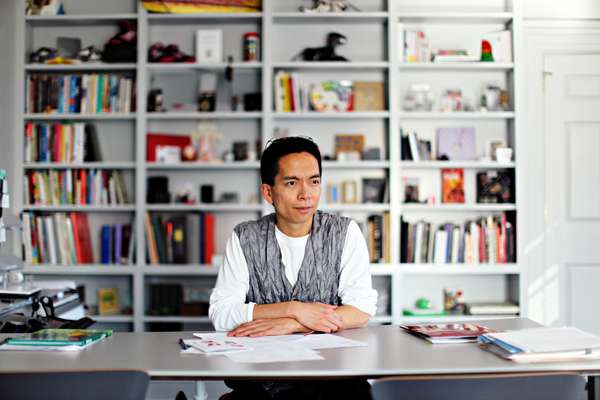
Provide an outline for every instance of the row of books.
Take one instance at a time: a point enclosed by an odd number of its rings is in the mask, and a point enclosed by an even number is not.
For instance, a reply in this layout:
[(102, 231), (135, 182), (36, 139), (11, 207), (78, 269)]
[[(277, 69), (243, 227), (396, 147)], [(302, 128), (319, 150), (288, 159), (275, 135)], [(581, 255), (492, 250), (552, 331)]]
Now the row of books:
[(215, 248), (215, 220), (213, 214), (202, 212), (192, 214), (169, 216), (146, 214), (145, 224), (147, 245), (147, 258), (150, 264), (211, 264)]
[(371, 263), (391, 263), (390, 242), (390, 214), (386, 212), (387, 213), (371, 215), (367, 217), (366, 225), (364, 234), (366, 238), (369, 255)]
[[(22, 236), (23, 242), (23, 253), (26, 263), (30, 265), (44, 264), (59, 265), (66, 265), (89, 264), (95, 262), (87, 213), (57, 213), (50, 215), (37, 215), (31, 212), (27, 212), (22, 214), (23, 226)], [(133, 224), (117, 224), (113, 225), (102, 225), (100, 232), (100, 263), (130, 265), (134, 263), (134, 245), (135, 239), (132, 229)]]
[(31, 74), (27, 79), (26, 96), (27, 94), (26, 113), (57, 113), (61, 114), (74, 113), (88, 114), (111, 113), (127, 113), (135, 110), (135, 79), (131, 76), (120, 74), (102, 74), (93, 73), (89, 74)]
[(401, 159), (405, 161), (425, 161), (434, 159), (432, 151), (432, 144), (430, 140), (419, 139), (415, 131), (404, 132), (401, 128)]
[(24, 183), (25, 200), (26, 204), (33, 205), (53, 206), (60, 205), (108, 205), (129, 204), (129, 196), (121, 172), (114, 170), (101, 170), (71, 169), (73, 170), (28, 171)]
[(512, 223), (507, 220), (506, 213), (499, 216), (490, 216), (473, 221), (468, 221), (463, 224), (449, 223), (438, 225), (423, 221), (412, 223), (401, 220), (401, 263), (431, 263), (435, 264), (456, 263), (474, 264), (485, 263), (511, 263), (516, 261), (515, 238), (515, 231)]
[(90, 263), (94, 262), (92, 243), (87, 215), (83, 213), (56, 213), (52, 215), (39, 215), (29, 212), (22, 213), (23, 226), (22, 237), (24, 258), (27, 264), (32, 265), (40, 264), (69, 265)]
[(28, 122), (25, 126), (25, 147), (24, 162), (28, 163), (35, 162), (46, 162), (77, 163), (102, 161), (100, 148), (95, 128), (93, 125), (82, 123), (40, 123)]
[(299, 78), (297, 73), (291, 73), (280, 71), (276, 73), (274, 85), (275, 87), (275, 107), (277, 112), (309, 111), (308, 96), (306, 88), (299, 83)]
[(101, 229), (100, 256), (100, 262), (103, 264), (115, 264), (130, 265), (134, 263), (135, 242), (135, 238), (132, 231), (132, 224), (116, 224), (114, 225), (102, 225)]

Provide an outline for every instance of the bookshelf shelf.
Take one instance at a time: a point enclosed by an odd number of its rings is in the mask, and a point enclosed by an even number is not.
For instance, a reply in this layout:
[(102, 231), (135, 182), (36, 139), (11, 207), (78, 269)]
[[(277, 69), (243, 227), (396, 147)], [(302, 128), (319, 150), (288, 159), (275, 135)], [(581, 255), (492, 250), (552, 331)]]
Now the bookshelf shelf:
[(333, 22), (338, 23), (362, 23), (367, 22), (378, 23), (387, 21), (388, 17), (388, 12), (343, 12), (321, 13), (284, 12), (273, 12), (273, 19), (275, 23), (329, 23)]
[(138, 18), (138, 14), (133, 13), (127, 14), (96, 14), (92, 15), (82, 14), (61, 15), (53, 16), (26, 16), (24, 21), (28, 24), (38, 26), (54, 26), (77, 25), (111, 25), (120, 20), (134, 20)]
[(362, 161), (354, 161), (350, 162), (336, 161), (322, 161), (322, 168), (333, 169), (385, 169), (390, 168), (390, 161), (376, 161), (364, 160)]
[(334, 113), (304, 112), (274, 112), (272, 116), (276, 119), (313, 119), (317, 120), (322, 119), (382, 119), (389, 118), (389, 112), (385, 111), (377, 112), (338, 112)]
[(259, 12), (229, 13), (207, 13), (185, 14), (165, 14), (144, 12), (144, 15), (151, 24), (178, 24), (198, 22), (207, 22), (222, 21), (223, 23), (240, 22), (251, 22), (260, 20), (263, 16), (263, 14)]
[(418, 23), (446, 23), (463, 24), (467, 23), (478, 24), (505, 24), (511, 22), (515, 15), (511, 12), (399, 12), (397, 15), (398, 20), (403, 22)]
[(235, 70), (260, 70), (262, 67), (262, 63), (258, 62), (235, 62), (230, 65), (226, 63), (163, 63), (165, 64), (157, 63), (148, 63), (147, 66), (148, 71), (153, 72), (178, 72), (182, 70), (225, 70), (229, 65)]
[(439, 204), (435, 205), (417, 204), (402, 204), (402, 210), (408, 212), (451, 212), (471, 212), (469, 211), (486, 212), (512, 211), (516, 210), (515, 204)]
[(189, 120), (212, 119), (230, 119), (234, 120), (243, 119), (257, 119), (263, 116), (262, 112), (175, 112), (174, 111), (161, 113), (157, 112), (150, 112), (146, 114), (147, 120)]
[(216, 276), (218, 272), (218, 266), (204, 265), (146, 265), (140, 268), (144, 275), (164, 275), (171, 276), (175, 275), (194, 276)]
[(374, 69), (385, 69), (389, 67), (389, 63), (385, 61), (378, 61), (364, 62), (355, 61), (351, 62), (277, 62), (273, 63), (273, 69), (282, 69), (295, 70), (300, 69), (335, 70), (344, 70), (359, 69), (363, 70)]
[(40, 120), (63, 121), (68, 120), (79, 121), (108, 120), (136, 120), (136, 113), (129, 113), (125, 114), (119, 113), (106, 113), (104, 114), (25, 114), (24, 119), (27, 120)]
[(100, 323), (131, 323), (134, 321), (134, 317), (131, 315), (91, 315), (87, 316), (89, 317), (96, 321)]
[(137, 208), (133, 205), (96, 206), (86, 205), (72, 205), (50, 206), (46, 206), (24, 205), (23, 208), (24, 211), (32, 211), (55, 212), (135, 212)]
[(183, 316), (144, 316), (144, 322), (152, 322), (175, 323), (210, 323), (210, 320), (208, 316), (201, 317)]
[(369, 212), (382, 212), (389, 211), (391, 205), (387, 204), (378, 204), (374, 203), (372, 204), (366, 203), (361, 204), (321, 204), (318, 208), (324, 211), (338, 212), (341, 211), (352, 211), (356, 212), (360, 211)]
[(137, 64), (133, 63), (117, 63), (113, 64), (105, 63), (80, 63), (82, 64), (64, 65), (32, 64), (27, 64), (24, 69), (29, 72), (35, 72), (39, 71), (50, 72), (68, 72), (91, 71), (113, 71), (134, 70), (137, 68)]
[(198, 211), (221, 212), (258, 212), (262, 210), (261, 205), (257, 204), (195, 204), (191, 205), (179, 204), (166, 204), (162, 205), (152, 204), (146, 206), (147, 211), (158, 212), (191, 212)]
[(417, 119), (434, 120), (483, 120), (506, 119), (511, 119), (515, 118), (515, 112), (409, 112), (403, 111), (398, 115), (401, 120)]
[(400, 63), (398, 67), (402, 70), (446, 70), (453, 71), (458, 70), (475, 71), (479, 70), (484, 71), (496, 70), (507, 71), (514, 69), (514, 63), (479, 62), (446, 62), (444, 63)]
[(52, 265), (45, 264), (41, 265), (33, 265), (25, 266), (24, 271), (26, 273), (44, 275), (133, 275), (139, 269), (135, 266), (127, 265), (114, 265), (94, 264), (72, 265), (68, 266), (60, 265)]
[(519, 275), (521, 272), (516, 264), (479, 264), (475, 265), (463, 264), (444, 264), (440, 265), (432, 264), (423, 264), (401, 263), (398, 271), (404, 274), (419, 275), (443, 275), (450, 274), (454, 275), (458, 274), (471, 275)]
[(393, 323), (404, 324), (410, 323), (431, 322), (436, 323), (465, 322), (469, 322), (487, 320), (505, 319), (510, 318), (515, 318), (515, 315), (450, 315), (446, 316), (440, 316), (436, 317), (430, 316), (402, 316), (398, 321)]
[(146, 166), (148, 170), (237, 170), (258, 169), (260, 166), (259, 162), (253, 161), (240, 161), (242, 162), (222, 163), (200, 163), (196, 162), (173, 164), (147, 163)]
[(136, 167), (135, 163), (131, 162), (97, 162), (75, 163), (47, 163), (40, 162), (36, 163), (28, 163), (23, 165), (23, 168), (27, 170), (52, 169), (117, 169), (121, 170), (130, 169), (135, 169)]
[(506, 163), (479, 161), (424, 161), (420, 162), (410, 161), (401, 161), (401, 169), (431, 169), (452, 168), (475, 169), (496, 169), (515, 168), (515, 162)]

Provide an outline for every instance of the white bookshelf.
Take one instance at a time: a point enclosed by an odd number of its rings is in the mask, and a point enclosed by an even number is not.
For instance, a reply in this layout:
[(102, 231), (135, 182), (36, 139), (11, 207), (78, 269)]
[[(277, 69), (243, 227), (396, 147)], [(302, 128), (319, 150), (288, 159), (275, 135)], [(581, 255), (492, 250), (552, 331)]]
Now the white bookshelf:
[[(150, 14), (134, 1), (122, 2), (112, 0), (102, 8), (95, 8), (91, 0), (77, 2), (77, 14), (51, 17), (24, 17), (25, 36), (20, 61), (23, 76), (34, 73), (136, 72), (137, 111), (125, 114), (18, 114), (16, 127), (28, 122), (84, 121), (98, 124), (99, 130), (109, 127), (130, 140), (131, 156), (126, 159), (77, 164), (53, 163), (23, 163), (21, 145), (19, 167), (23, 176), (28, 170), (109, 169), (123, 170), (133, 175), (133, 187), (128, 187), (132, 204), (115, 206), (22, 206), (22, 210), (48, 213), (61, 212), (87, 212), (99, 221), (127, 217), (135, 220), (136, 264), (131, 266), (98, 264), (73, 266), (38, 265), (26, 267), (26, 272), (38, 276), (96, 279), (127, 279), (133, 315), (96, 316), (101, 323), (126, 325), (136, 331), (144, 331), (149, 323), (190, 323), (209, 327), (207, 317), (147, 316), (148, 284), (157, 280), (197, 280), (203, 283), (214, 281), (218, 268), (211, 265), (147, 265), (144, 220), (145, 213), (183, 214), (204, 211), (214, 213), (218, 227), (217, 252), (222, 252), (225, 239), (235, 224), (273, 211), (271, 207), (259, 201), (259, 162), (158, 164), (146, 161), (146, 136), (148, 132), (187, 133), (198, 123), (210, 121), (220, 128), (225, 142), (261, 140), (263, 144), (271, 138), (276, 127), (288, 128), (291, 134), (309, 134), (319, 138), (321, 148), (328, 152), (335, 133), (362, 133), (382, 149), (382, 159), (344, 162), (323, 160), (324, 176), (386, 177), (389, 187), (389, 200), (382, 204), (327, 204), (324, 192), (320, 209), (364, 218), (368, 214), (390, 213), (391, 263), (371, 265), (372, 277), (389, 288), (389, 312), (375, 317), (371, 323), (398, 323), (416, 320), (402, 316), (402, 309), (411, 303), (403, 288), (422, 284), (424, 278), (442, 287), (447, 279), (465, 283), (468, 288), (481, 282), (497, 292), (516, 285), (518, 294), (510, 298), (519, 301), (523, 310), (522, 271), (520, 264), (476, 265), (454, 264), (400, 264), (400, 217), (404, 215), (424, 219), (466, 219), (493, 213), (518, 212), (519, 203), (513, 204), (402, 204), (401, 179), (407, 173), (431, 173), (439, 180), (439, 171), (444, 168), (463, 168), (467, 174), (480, 170), (513, 169), (519, 185), (518, 160), (502, 164), (490, 161), (401, 161), (399, 129), (406, 123), (423, 124), (455, 124), (473, 123), (502, 128), (514, 138), (519, 110), (504, 112), (408, 112), (401, 110), (405, 77), (446, 79), (448, 87), (462, 80), (485, 80), (490, 73), (514, 78), (520, 60), (508, 63), (405, 63), (398, 60), (398, 23), (420, 26), (450, 26), (462, 31), (483, 25), (514, 27), (520, 20), (517, 1), (507, 3), (506, 9), (482, 12), (478, 9), (414, 11), (408, 0), (356, 1), (362, 12), (306, 14), (297, 11), (298, 2), (290, 0), (263, 0), (263, 12), (235, 14)], [(216, 112), (205, 113), (193, 111), (146, 112), (146, 95), (151, 88), (162, 87), (169, 103), (189, 101), (194, 97), (197, 75), (209, 71), (219, 75), (219, 97), (227, 95), (222, 76), (228, 62), (165, 64), (147, 62), (147, 49), (153, 42), (178, 43), (183, 52), (193, 54), (193, 33), (200, 25), (221, 30), (234, 55), (235, 84), (245, 87), (238, 92), (262, 91), (262, 111), (229, 111), (227, 102), (219, 101)], [(331, 113), (303, 112), (275, 112), (273, 105), (273, 78), (280, 69), (323, 79), (350, 79), (385, 82), (386, 111)], [(138, 62), (123, 64), (38, 65), (25, 62), (28, 52), (46, 43), (41, 37), (46, 31), (57, 37), (56, 29), (74, 29), (73, 35), (95, 35), (98, 48), (114, 33), (116, 21), (135, 20), (138, 28)], [(149, 176), (167, 175), (172, 182), (214, 183), (224, 191), (238, 190), (242, 195), (237, 204), (146, 204), (146, 181)], [(293, 61), (286, 51), (298, 52), (305, 47), (322, 46), (325, 33), (337, 30), (350, 38), (348, 44), (339, 48), (340, 53), (349, 56), (351, 62), (315, 62)], [(255, 30), (261, 33), (260, 62), (241, 62), (241, 33)], [(121, 145), (115, 133), (103, 143), (104, 155)], [(189, 79), (186, 85), (172, 83), (182, 77)], [(305, 35), (294, 35), (294, 29), (304, 29)], [(457, 320), (451, 317), (436, 320)]]

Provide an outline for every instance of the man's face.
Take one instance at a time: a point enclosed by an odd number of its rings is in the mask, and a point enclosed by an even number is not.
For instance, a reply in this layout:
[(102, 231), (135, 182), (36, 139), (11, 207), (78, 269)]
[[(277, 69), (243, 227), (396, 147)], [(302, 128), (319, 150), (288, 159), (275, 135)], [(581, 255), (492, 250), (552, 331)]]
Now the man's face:
[(289, 154), (281, 158), (278, 165), (278, 173), (275, 177), (274, 186), (263, 184), (262, 189), (264, 198), (274, 205), (278, 220), (285, 224), (296, 224), (311, 223), (319, 201), (321, 189), (321, 178), (317, 158), (306, 152)]

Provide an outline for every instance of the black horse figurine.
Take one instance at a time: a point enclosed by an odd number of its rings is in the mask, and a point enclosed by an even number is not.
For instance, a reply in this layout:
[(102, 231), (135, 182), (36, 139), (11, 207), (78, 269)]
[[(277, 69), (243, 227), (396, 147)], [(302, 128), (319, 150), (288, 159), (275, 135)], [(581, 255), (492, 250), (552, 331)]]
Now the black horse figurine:
[(336, 54), (335, 48), (346, 43), (347, 39), (344, 35), (334, 32), (330, 32), (327, 37), (326, 45), (322, 47), (306, 48), (293, 58), (296, 60), (300, 58), (305, 61), (350, 61), (343, 56)]

